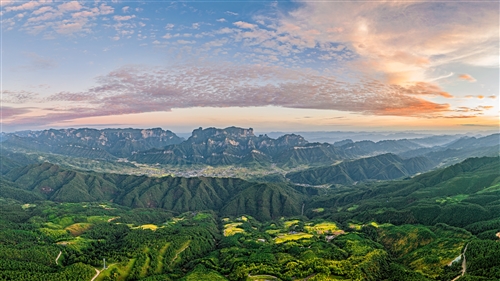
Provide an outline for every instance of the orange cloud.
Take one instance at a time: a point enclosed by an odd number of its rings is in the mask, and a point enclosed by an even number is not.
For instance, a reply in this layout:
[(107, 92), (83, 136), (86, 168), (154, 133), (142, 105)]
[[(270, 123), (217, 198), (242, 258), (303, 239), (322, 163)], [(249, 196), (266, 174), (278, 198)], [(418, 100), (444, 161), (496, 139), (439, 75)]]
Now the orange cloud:
[(410, 95), (422, 95), (441, 96), (447, 98), (453, 98), (454, 96), (449, 93), (442, 90), (438, 85), (430, 83), (424, 82), (417, 82), (413, 85), (405, 87), (399, 86), (394, 86), (399, 88), (403, 93)]
[(408, 103), (403, 106), (397, 106), (393, 105), (385, 108), (378, 113), (378, 115), (384, 115), (407, 116), (419, 116), (431, 118), (440, 117), (442, 116), (435, 114), (439, 112), (449, 111), (450, 105), (448, 104), (439, 104), (428, 101), (421, 99), (414, 99)]
[(468, 74), (462, 74), (458, 76), (460, 78), (458, 79), (465, 80), (471, 82), (476, 82), (477, 80), (470, 75)]

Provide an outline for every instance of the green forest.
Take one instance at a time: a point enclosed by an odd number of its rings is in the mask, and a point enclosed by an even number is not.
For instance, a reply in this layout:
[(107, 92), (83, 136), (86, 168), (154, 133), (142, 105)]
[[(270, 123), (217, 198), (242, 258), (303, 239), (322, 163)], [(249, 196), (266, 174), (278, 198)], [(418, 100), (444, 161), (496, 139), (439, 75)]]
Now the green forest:
[(453, 280), (500, 280), (500, 195), (499, 157), (470, 158), (456, 165), (401, 180), (373, 182), (351, 186), (339, 186), (335, 188), (320, 188), (297, 186), (287, 183), (266, 183), (227, 178), (184, 178), (168, 177), (158, 178), (89, 172), (64, 169), (52, 164), (33, 164), (26, 166), (7, 158), (2, 161), (3, 172), (0, 203), (0, 280), (93, 280), (153, 280)]

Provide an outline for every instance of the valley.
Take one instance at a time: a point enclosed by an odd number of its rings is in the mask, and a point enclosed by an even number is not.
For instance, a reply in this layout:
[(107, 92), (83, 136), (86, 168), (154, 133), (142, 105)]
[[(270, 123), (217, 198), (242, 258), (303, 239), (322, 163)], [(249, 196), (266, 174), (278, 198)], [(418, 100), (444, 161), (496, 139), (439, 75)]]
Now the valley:
[[(163, 163), (142, 163), (122, 155), (115, 159), (103, 159), (88, 153), (71, 156), (62, 150), (52, 151), (48, 148), (16, 146), (12, 143), (2, 146), (0, 198), (0, 280), (59, 280), (331, 280), (493, 280), (500, 277), (498, 252), (500, 224), (500, 164), (497, 135), (456, 139), (443, 146), (422, 147), (426, 140), (408, 140), (385, 142), (342, 142), (336, 146), (329, 144), (309, 144), (297, 135), (271, 141), (264, 136), (254, 137), (250, 130), (231, 128), (222, 130), (199, 130), (192, 135), (195, 140), (166, 145), (180, 150), (189, 144), (192, 153), (206, 153), (197, 146), (200, 141), (216, 157), (208, 162), (190, 163), (167, 162)], [(244, 163), (226, 158), (228, 149), (243, 155), (256, 149), (249, 144), (258, 139), (283, 143), (275, 147), (266, 146), (267, 151), (275, 151), (274, 156)], [(244, 141), (252, 147), (235, 149), (231, 141)], [(214, 147), (206, 146), (213, 137), (213, 141)]]

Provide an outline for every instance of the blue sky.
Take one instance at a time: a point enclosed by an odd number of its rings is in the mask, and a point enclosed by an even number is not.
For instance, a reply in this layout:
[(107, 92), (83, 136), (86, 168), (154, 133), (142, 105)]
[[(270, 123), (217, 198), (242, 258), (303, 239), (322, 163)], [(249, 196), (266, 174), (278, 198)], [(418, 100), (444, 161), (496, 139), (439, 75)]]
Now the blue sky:
[(499, 3), (494, 1), (445, 2), (355, 1), (83, 1), (2, 1), (2, 130), (39, 129), (51, 127), (107, 126), (120, 127), (162, 127), (185, 132), (200, 126), (239, 126), (270, 130), (409, 130), (481, 130), (498, 128), (499, 58)]

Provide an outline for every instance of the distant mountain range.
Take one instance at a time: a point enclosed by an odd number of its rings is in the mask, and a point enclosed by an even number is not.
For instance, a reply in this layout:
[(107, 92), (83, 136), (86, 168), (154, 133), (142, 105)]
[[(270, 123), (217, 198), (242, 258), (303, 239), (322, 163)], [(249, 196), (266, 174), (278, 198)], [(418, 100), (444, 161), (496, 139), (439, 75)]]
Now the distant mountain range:
[(162, 149), (155, 149), (134, 153), (129, 159), (140, 163), (180, 165), (202, 164), (209, 165), (256, 165), (265, 166), (273, 164), (283, 167), (296, 167), (300, 165), (310, 165), (314, 166), (327, 165), (346, 159), (351, 159), (388, 153), (400, 153), (421, 148), (428, 146), (409, 140), (392, 140), (376, 142), (368, 141), (354, 142), (347, 140), (336, 144), (320, 143), (310, 143), (301, 136), (293, 134), (286, 134), (274, 140), (266, 135), (255, 136), (252, 129), (246, 129), (231, 127), (224, 129), (218, 129), (212, 128), (195, 130), (190, 138), (179, 144), (169, 145)]
[[(256, 136), (252, 129), (231, 127), (223, 129), (210, 128), (194, 130), (191, 136), (186, 141), (172, 132), (158, 128), (152, 129), (72, 129), (33, 131), (27, 131), (2, 135), (2, 145), (4, 149), (49, 153), (91, 159), (114, 161), (121, 159), (147, 164), (157, 164), (184, 167), (195, 165), (223, 166), (234, 165), (265, 168), (274, 165), (286, 169), (306, 166), (329, 166), (343, 161), (369, 157), (390, 153), (395, 154), (404, 159), (418, 157), (424, 157), (434, 164), (419, 165), (420, 167), (443, 166), (454, 164), (470, 157), (498, 155), (499, 145), (499, 134), (482, 137), (432, 136), (414, 139), (386, 140), (376, 142), (370, 141), (354, 141), (347, 139), (333, 143), (309, 142), (298, 134), (285, 134), (275, 139), (265, 135)], [(412, 175), (411, 169), (403, 168), (401, 175)]]
[(7, 148), (21, 148), (71, 156), (84, 157), (94, 159), (108, 159), (125, 158), (135, 151), (147, 150), (153, 148), (161, 147), (172, 144), (180, 143), (184, 140), (173, 133), (173, 132), (159, 128), (149, 129), (105, 129), (101, 130), (85, 128), (80, 129), (63, 129), (57, 130), (53, 129), (41, 131), (26, 131), (4, 135), (2, 145)]

